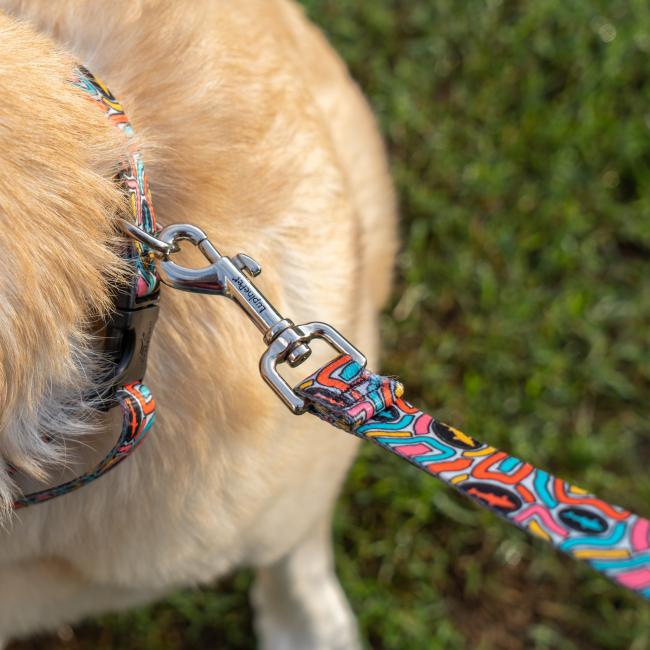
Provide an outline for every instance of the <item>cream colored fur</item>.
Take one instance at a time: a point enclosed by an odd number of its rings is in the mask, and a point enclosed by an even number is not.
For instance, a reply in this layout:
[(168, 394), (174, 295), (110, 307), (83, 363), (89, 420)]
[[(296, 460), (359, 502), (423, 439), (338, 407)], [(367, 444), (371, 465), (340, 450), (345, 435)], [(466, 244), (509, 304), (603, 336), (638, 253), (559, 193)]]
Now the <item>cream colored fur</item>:
[[(90, 334), (91, 323), (110, 308), (108, 284), (119, 282), (125, 272), (113, 251), (113, 219), (126, 208), (112, 178), (125, 146), (117, 130), (66, 82), (76, 59), (102, 79), (122, 101), (141, 140), (160, 222), (193, 222), (206, 230), (223, 253), (249, 252), (264, 266), (258, 285), (284, 314), (299, 322), (317, 319), (332, 323), (376, 361), (377, 314), (389, 289), (395, 246), (394, 204), (382, 146), (368, 108), (339, 59), (294, 5), (283, 0), (116, 0), (0, 0), (0, 331), (0, 455), (37, 478), (93, 456), (89, 447), (110, 445), (116, 429), (90, 417), (80, 398), (94, 374), (88, 372), (97, 343)], [(307, 416), (293, 417), (260, 379), (256, 364), (264, 348), (260, 335), (235, 306), (222, 298), (191, 295), (165, 290), (146, 377), (159, 405), (157, 422), (144, 445), (115, 471), (74, 494), (11, 514), (9, 505), (15, 489), (5, 470), (0, 470), (0, 494), (6, 511), (0, 536), (0, 638), (24, 636), (103, 611), (133, 606), (159, 597), (180, 586), (209, 582), (242, 565), (260, 569), (254, 595), (261, 646), (275, 650), (351, 648), (357, 643), (354, 622), (332, 569), (329, 523), (333, 505), (356, 448), (354, 439)], [(53, 431), (61, 446), (42, 444), (42, 432)]]

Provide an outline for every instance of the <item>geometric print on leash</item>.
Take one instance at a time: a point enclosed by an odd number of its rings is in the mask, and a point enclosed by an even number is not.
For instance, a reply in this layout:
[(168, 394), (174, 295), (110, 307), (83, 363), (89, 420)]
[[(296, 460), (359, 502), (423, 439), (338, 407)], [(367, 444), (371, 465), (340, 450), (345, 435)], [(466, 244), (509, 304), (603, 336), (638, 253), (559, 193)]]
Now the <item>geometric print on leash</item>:
[(546, 472), (477, 440), (421, 411), (402, 399), (403, 386), (394, 379), (373, 374), (362, 368), (348, 355), (341, 355), (299, 384), (295, 390), (307, 402), (307, 409), (326, 421), (363, 439), (371, 441), (440, 479), (518, 527), (552, 544), (567, 554), (585, 561), (615, 582), (650, 599), (650, 521), (617, 506), (612, 505)]

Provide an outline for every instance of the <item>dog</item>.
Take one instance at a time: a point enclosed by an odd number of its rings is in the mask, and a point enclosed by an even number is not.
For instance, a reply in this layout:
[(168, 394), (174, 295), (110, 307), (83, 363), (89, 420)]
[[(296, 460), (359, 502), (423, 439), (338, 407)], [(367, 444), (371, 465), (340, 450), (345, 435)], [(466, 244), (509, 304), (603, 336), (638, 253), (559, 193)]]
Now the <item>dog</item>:
[[(101, 345), (90, 324), (111, 310), (111, 288), (124, 282), (129, 270), (116, 252), (116, 219), (126, 214), (123, 194), (113, 179), (126, 150), (120, 132), (68, 82), (75, 65), (84, 64), (117, 95), (131, 120), (146, 164), (159, 221), (196, 223), (224, 253), (249, 252), (263, 265), (258, 285), (282, 313), (297, 322), (323, 320), (337, 327), (361, 348), (376, 367), (379, 312), (389, 293), (397, 240), (395, 204), (384, 149), (368, 105), (324, 37), (290, 0), (115, 0), (0, 0), (0, 81), (5, 99), (0, 105), (0, 434), (2, 525), (0, 532), (0, 636), (4, 643), (106, 611), (133, 607), (156, 599), (180, 587), (211, 582), (244, 565), (257, 570), (253, 596), (260, 647), (274, 650), (356, 648), (359, 640), (354, 618), (333, 570), (330, 524), (334, 503), (357, 447), (354, 439), (310, 418), (293, 416), (260, 379), (257, 367), (265, 343), (235, 305), (221, 298), (164, 290), (146, 378), (158, 405), (157, 421), (143, 445), (113, 472), (73, 494), (15, 512), (11, 505), (26, 481), (52, 485), (114, 443), (116, 427), (84, 403)], [(8, 463), (18, 468), (21, 479), (11, 476)], [(309, 373), (298, 368), (296, 380)]]

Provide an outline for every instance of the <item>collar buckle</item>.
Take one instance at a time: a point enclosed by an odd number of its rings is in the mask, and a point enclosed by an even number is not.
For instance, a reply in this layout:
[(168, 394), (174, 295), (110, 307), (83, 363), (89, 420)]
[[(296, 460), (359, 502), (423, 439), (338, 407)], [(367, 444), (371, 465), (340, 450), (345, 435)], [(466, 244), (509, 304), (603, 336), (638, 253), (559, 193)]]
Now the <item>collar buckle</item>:
[(142, 381), (146, 370), (149, 347), (153, 331), (158, 317), (159, 305), (159, 291), (149, 296), (147, 300), (139, 302), (118, 299), (118, 308), (114, 310), (106, 326), (104, 351), (114, 364), (111, 368), (109, 378), (112, 392), (119, 387), (136, 382)]

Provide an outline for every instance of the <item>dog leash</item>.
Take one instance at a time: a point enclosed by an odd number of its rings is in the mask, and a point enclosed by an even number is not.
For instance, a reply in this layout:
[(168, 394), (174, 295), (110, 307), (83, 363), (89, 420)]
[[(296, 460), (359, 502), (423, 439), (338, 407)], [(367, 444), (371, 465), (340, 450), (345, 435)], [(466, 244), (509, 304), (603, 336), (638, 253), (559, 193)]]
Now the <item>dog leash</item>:
[(604, 501), (546, 472), (477, 440), (421, 411), (402, 399), (403, 386), (394, 379), (370, 373), (348, 355), (341, 355), (299, 384), (295, 390), (305, 401), (307, 410), (333, 425), (376, 444), (448, 484), (518, 527), (546, 541), (575, 558), (583, 559), (613, 581), (650, 599), (650, 521)]
[[(378, 445), (446, 483), (520, 528), (546, 541), (575, 558), (584, 560), (618, 584), (646, 598), (650, 598), (650, 521), (617, 506), (612, 505), (546, 472), (477, 440), (421, 411), (402, 399), (404, 388), (397, 380), (368, 372), (364, 355), (331, 326), (324, 323), (296, 324), (280, 315), (250, 280), (262, 271), (254, 259), (241, 253), (231, 258), (222, 256), (201, 229), (187, 224), (173, 224), (156, 234), (161, 246), (153, 251), (160, 257), (159, 270), (163, 283), (180, 290), (226, 296), (238, 303), (262, 333), (267, 349), (260, 361), (261, 376), (295, 414), (308, 412), (339, 428)], [(339, 356), (292, 389), (280, 375), (277, 366), (284, 363), (296, 368), (312, 353), (309, 344), (314, 339), (323, 339), (339, 352)], [(197, 270), (179, 266), (163, 251), (176, 246), (184, 239), (197, 247), (211, 264)], [(138, 238), (137, 228), (123, 226), (130, 236)]]
[[(190, 224), (173, 224), (160, 230), (157, 225), (142, 161), (134, 147), (130, 147), (127, 162), (118, 177), (130, 198), (132, 221), (119, 220), (122, 231), (134, 241), (127, 256), (135, 271), (125, 306), (118, 297), (115, 317), (106, 330), (119, 332), (117, 337), (108, 336), (108, 351), (120, 351), (114, 375), (114, 399), (123, 411), (123, 426), (116, 445), (95, 469), (62, 485), (16, 499), (17, 508), (66, 494), (101, 476), (124, 459), (135, 449), (153, 423), (154, 403), (149, 391), (141, 382), (144, 375), (148, 345), (157, 312), (159, 276), (166, 285), (185, 291), (225, 296), (235, 301), (263, 334), (267, 349), (260, 361), (260, 374), (290, 410), (298, 415), (307, 412), (362, 439), (370, 441), (436, 477), (513, 524), (578, 559), (582, 559), (616, 583), (646, 598), (650, 598), (650, 521), (600, 499), (532, 465), (477, 440), (423, 412), (402, 399), (404, 388), (397, 380), (368, 372), (364, 355), (331, 326), (320, 322), (297, 325), (281, 316), (250, 280), (262, 271), (253, 258), (241, 253), (230, 258), (221, 255), (202, 230)], [(102, 83), (82, 67), (72, 81), (88, 95), (129, 138), (133, 132), (120, 104)], [(293, 388), (280, 376), (277, 365), (298, 366), (311, 355), (310, 343), (314, 339), (323, 339), (341, 354)], [(210, 264), (200, 269), (182, 267), (170, 259), (181, 241), (188, 241), (202, 252)], [(135, 332), (143, 342), (139, 349), (123, 345)], [(152, 260), (159, 257), (158, 272)], [(118, 338), (119, 345), (111, 345), (112, 338)]]

